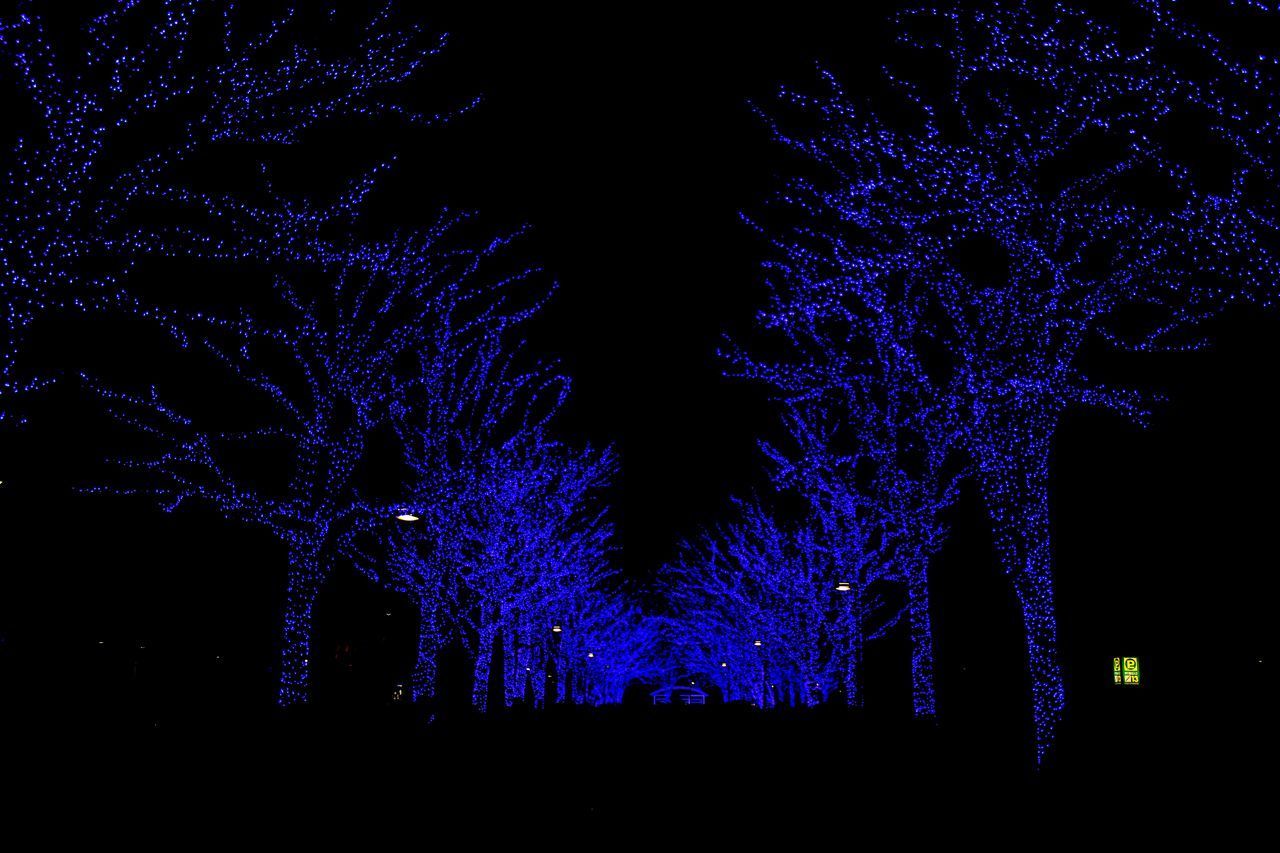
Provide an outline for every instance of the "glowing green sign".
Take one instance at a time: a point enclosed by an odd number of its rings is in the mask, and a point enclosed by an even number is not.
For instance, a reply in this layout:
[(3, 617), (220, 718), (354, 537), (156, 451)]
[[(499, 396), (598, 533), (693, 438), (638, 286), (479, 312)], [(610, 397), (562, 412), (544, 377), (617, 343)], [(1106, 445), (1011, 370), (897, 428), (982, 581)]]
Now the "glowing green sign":
[(1115, 684), (1134, 685), (1140, 685), (1140, 671), (1138, 657), (1113, 657), (1113, 679)]

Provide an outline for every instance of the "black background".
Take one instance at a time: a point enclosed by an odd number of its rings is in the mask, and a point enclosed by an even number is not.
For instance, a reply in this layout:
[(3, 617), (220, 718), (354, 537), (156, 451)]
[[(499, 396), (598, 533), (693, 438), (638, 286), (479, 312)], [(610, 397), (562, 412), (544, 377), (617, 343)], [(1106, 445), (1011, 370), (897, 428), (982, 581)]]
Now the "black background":
[[(723, 333), (746, 330), (760, 292), (756, 267), (764, 249), (737, 217), (775, 187), (781, 159), (748, 105), (784, 82), (807, 85), (818, 59), (854, 86), (875, 72), (890, 3), (862, 3), (854, 10), (800, 5), (691, 9), (678, 4), (549, 9), (485, 7), (425, 11), (432, 26), (451, 32), (450, 49), (422, 81), (432, 93), (483, 95), (482, 105), (447, 128), (424, 131), (330, 129), (307, 141), (294, 178), (321, 188), (392, 150), (399, 159), (374, 204), (390, 221), (419, 222), (439, 203), (480, 210), (494, 228), (533, 227), (520, 249), (557, 284), (556, 296), (530, 332), (535, 352), (559, 360), (576, 385), (561, 427), (572, 439), (617, 445), (624, 468), (615, 496), (622, 566), (640, 583), (699, 525), (714, 521), (729, 498), (764, 482), (757, 442), (773, 425), (763, 393), (722, 377), (715, 353)], [(1065, 419), (1054, 451), (1053, 516), (1063, 650), (1070, 693), (1064, 748), (1108, 765), (1167, 757), (1239, 758), (1251, 754), (1271, 662), (1263, 647), (1269, 624), (1277, 458), (1273, 396), (1279, 325), (1275, 316), (1239, 315), (1219, 323), (1209, 352), (1172, 356), (1127, 356), (1111, 366), (1167, 396), (1146, 431), (1109, 416), (1078, 412)], [(227, 715), (253, 715), (271, 708), (275, 633), (284, 574), (283, 550), (271, 538), (196, 511), (164, 516), (136, 500), (76, 495), (109, 441), (71, 382), (38, 403), (25, 430), (1, 436), (0, 662), (6, 703), (85, 709), (155, 724), (214, 708)], [(984, 732), (1009, 751), (1026, 747), (1029, 712), (1016, 608), (991, 556), (979, 499), (970, 490), (954, 513), (954, 537), (933, 570), (942, 726)], [(354, 578), (339, 577), (320, 604), (318, 688), (380, 704), (411, 666), (414, 628), (410, 607)], [(52, 324), (40, 331), (37, 351), (57, 364), (102, 359), (175, 374), (160, 342), (124, 329)], [(868, 699), (873, 711), (897, 718), (910, 714), (905, 640), (890, 636), (871, 654)], [(1113, 655), (1141, 655), (1144, 685), (1126, 690), (1110, 684)], [(353, 672), (341, 675), (331, 652), (344, 643), (352, 647)]]

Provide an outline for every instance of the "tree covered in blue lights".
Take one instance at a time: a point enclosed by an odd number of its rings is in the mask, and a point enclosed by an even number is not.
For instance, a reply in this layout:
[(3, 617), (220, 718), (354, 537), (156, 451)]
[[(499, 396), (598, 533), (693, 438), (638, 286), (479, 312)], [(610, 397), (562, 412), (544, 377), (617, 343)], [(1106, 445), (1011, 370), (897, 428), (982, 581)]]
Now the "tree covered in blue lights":
[(880, 590), (892, 570), (882, 529), (861, 504), (861, 497), (844, 491), (829, 497), (829, 515), (820, 519), (821, 508), (790, 524), (758, 501), (736, 501), (733, 517), (686, 543), (677, 559), (663, 568), (659, 582), (670, 611), (664, 616), (667, 650), (674, 678), (686, 674), (701, 675), (718, 685), (728, 700), (745, 699), (760, 707), (810, 705), (838, 697), (855, 706), (862, 706), (862, 661), (865, 644), (881, 637), (900, 620), (902, 613), (889, 606)]
[[(394, 544), (395, 586), (417, 601), (422, 614), (414, 689), (419, 696), (433, 692), (436, 661), (445, 642), (460, 642), (474, 662), (473, 703), (477, 708), (502, 707), (525, 696), (526, 684), (536, 675), (539, 696), (546, 696), (548, 686), (572, 695), (574, 673), (581, 673), (589, 654), (605, 656), (605, 648), (591, 648), (593, 616), (609, 580), (612, 531), (601, 496), (617, 469), (612, 452), (572, 447), (546, 437), (543, 427), (520, 418), (511, 424), (516, 434), (502, 442), (486, 440), (468, 450), (465, 423), (441, 433), (416, 433), (416, 451), (408, 455), (414, 478), (404, 505), (424, 523), (408, 526)], [(501, 421), (512, 412), (490, 409)], [(501, 387), (502, 391), (519, 388), (523, 381)]]
[(1246, 218), (1246, 179), (1264, 171), (1245, 145), (1233, 145), (1235, 171), (1222, 181), (1190, 167), (1173, 142), (1183, 121), (1199, 122), (1221, 138), (1235, 141), (1231, 102), (1173, 72), (1161, 50), (1169, 35), (1151, 19), (1107, 21), (1074, 5), (994, 2), (912, 10), (899, 18), (901, 60), (890, 63), (878, 98), (855, 99), (827, 72), (816, 95), (785, 90), (770, 120), (778, 138), (802, 163), (761, 222), (773, 255), (765, 271), (772, 294), (761, 325), (783, 342), (784, 357), (762, 348), (736, 359), (733, 369), (770, 382), (790, 404), (844, 400), (840, 414), (867, 440), (863, 411), (886, 407), (908, 455), (872, 438), (864, 452), (889, 463), (884, 493), (920, 518), (918, 565), (935, 545), (931, 515), (948, 489), (945, 458), (953, 451), (969, 461), (987, 504), (998, 557), (1016, 592), (1023, 615), (1039, 760), (1049, 751), (1064, 705), (1050, 549), (1049, 460), (1060, 415), (1072, 405), (1100, 407), (1142, 421), (1148, 402), (1140, 393), (1101, 382), (1082, 367), (1090, 347), (1110, 345), (1141, 350), (1194, 345), (1190, 330), (1234, 301), (1266, 295), (1278, 271)]
[[(894, 618), (881, 620), (878, 635), (904, 620), (910, 637), (913, 713), (920, 718), (935, 717), (934, 652), (928, 569), (947, 537), (944, 514), (956, 498), (957, 472), (948, 468), (952, 417), (919, 392), (924, 380), (895, 374), (896, 383), (886, 381), (884, 373), (861, 370), (847, 359), (847, 351), (828, 342), (822, 357), (808, 363), (823, 368), (815, 377), (793, 373), (787, 387), (812, 391), (791, 397), (786, 422), (790, 446), (765, 445), (773, 462), (775, 483), (803, 498), (816, 541), (824, 544), (839, 591), (851, 600), (847, 613), (864, 613), (863, 619), (847, 624), (849, 655), (844, 685), (847, 704), (858, 708), (864, 704), (861, 676), (862, 651), (869, 637), (866, 615), (885, 598), (902, 604)], [(899, 367), (891, 356), (877, 362), (881, 369)]]
[[(209, 356), (250, 397), (233, 423), (215, 413), (190, 414), (173, 403), (174, 389), (128, 392), (88, 379), (113, 415), (154, 442), (149, 450), (119, 459), (122, 480), (100, 490), (150, 495), (168, 512), (190, 502), (209, 506), (227, 518), (267, 529), (287, 547), (288, 569), (282, 636), (279, 701), (287, 706), (308, 699), (314, 601), (339, 560), (347, 560), (377, 579), (368, 555), (381, 553), (391, 530), (407, 512), (402, 495), (369, 489), (369, 452), (379, 434), (391, 436), (416, 400), (451, 388), (452, 376), (472, 369), (529, 309), (506, 308), (504, 301), (527, 279), (527, 270), (489, 275), (487, 265), (502, 254), (507, 241), (498, 239), (473, 249), (454, 233), (467, 218), (446, 214), (431, 228), (380, 243), (350, 246), (335, 268), (275, 281), (275, 311), (246, 312), (231, 320), (202, 315), (188, 321), (190, 346)], [(486, 382), (469, 385), (445, 401), (453, 429), (464, 430), (486, 398)]]
[(650, 614), (627, 590), (623, 581), (612, 578), (579, 599), (580, 605), (573, 623), (577, 628), (569, 638), (571, 647), (564, 655), (574, 663), (580, 692), (588, 704), (622, 703), (627, 688), (636, 682), (647, 683), (665, 680), (669, 659), (664, 654), (663, 620)]
[(475, 594), (476, 676), (475, 706), (487, 707), (490, 702), (509, 702), (521, 691), (521, 674), (540, 670), (552, 689), (543, 695), (572, 702), (580, 690), (588, 653), (608, 655), (610, 649), (592, 649), (594, 611), (612, 581), (609, 564), (613, 532), (601, 494), (617, 470), (613, 454), (543, 445), (536, 461), (529, 460), (485, 484), (475, 518), (479, 522), (469, 533), (473, 559), (467, 580)]
[[(7, 75), (28, 107), (9, 110), (19, 133), (7, 159), (0, 210), (0, 308), (4, 336), (0, 346), (0, 417), (15, 418), (16, 397), (49, 381), (20, 367), (31, 325), (52, 314), (113, 308), (168, 321), (169, 313), (138, 297), (132, 276), (143, 259), (294, 261), (331, 256), (371, 186), (377, 168), (329, 201), (285, 196), (264, 180), (254, 192), (238, 194), (196, 179), (217, 152), (237, 145), (268, 149), (297, 142), (319, 125), (339, 118), (384, 116), (413, 123), (432, 122), (444, 116), (425, 115), (393, 100), (393, 89), (413, 79), (442, 43), (419, 25), (403, 21), (391, 4), (354, 18), (329, 5), (290, 3), (245, 4), (215, 0), (117, 0), (89, 19), (24, 2), (0, 18), (0, 50)], [(183, 301), (174, 292), (166, 306)]]

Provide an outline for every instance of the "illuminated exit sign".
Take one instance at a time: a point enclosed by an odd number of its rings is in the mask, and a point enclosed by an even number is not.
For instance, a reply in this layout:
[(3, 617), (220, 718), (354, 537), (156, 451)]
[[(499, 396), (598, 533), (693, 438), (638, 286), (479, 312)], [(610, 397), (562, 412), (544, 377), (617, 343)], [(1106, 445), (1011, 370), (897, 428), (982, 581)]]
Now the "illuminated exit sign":
[(1115, 684), (1140, 685), (1140, 672), (1139, 661), (1137, 657), (1114, 657), (1113, 662), (1113, 679)]

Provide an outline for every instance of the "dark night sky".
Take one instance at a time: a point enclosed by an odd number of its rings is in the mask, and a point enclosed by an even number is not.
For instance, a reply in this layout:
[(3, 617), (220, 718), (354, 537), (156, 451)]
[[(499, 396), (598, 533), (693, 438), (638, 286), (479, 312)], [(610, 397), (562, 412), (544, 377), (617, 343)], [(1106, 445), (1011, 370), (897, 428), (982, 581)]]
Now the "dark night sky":
[(767, 99), (781, 81), (811, 81), (815, 60), (862, 72), (886, 3), (866, 3), (854, 14), (804, 7), (702, 10), (672, 5), (580, 13), (527, 8), (508, 17), (473, 9), (457, 20), (445, 19), (458, 60), (456, 72), (486, 94), (482, 108), (441, 139), (448, 148), (440, 158), (426, 156), (423, 169), (441, 173), (440, 192), (506, 220), (533, 224), (535, 250), (561, 288), (537, 340), (545, 352), (559, 356), (576, 381), (577, 395), (565, 423), (589, 438), (617, 443), (625, 469), (621, 505), (628, 566), (641, 572), (668, 557), (677, 537), (712, 518), (728, 494), (750, 488), (761, 466), (754, 442), (767, 413), (759, 392), (721, 378), (715, 350), (725, 331), (747, 329), (758, 292), (755, 270), (760, 247), (737, 216), (762, 200), (772, 185), (776, 153), (748, 101)]
[[(778, 156), (746, 103), (782, 82), (805, 83), (817, 58), (855, 84), (875, 68), (887, 3), (861, 3), (856, 12), (794, 5), (693, 10), (677, 4), (554, 11), (472, 5), (437, 20), (454, 38), (434, 78), (458, 93), (483, 93), (483, 106), (451, 127), (374, 140), (401, 155), (380, 204), (395, 218), (409, 219), (441, 202), (482, 211), (496, 227), (531, 224), (526, 251), (559, 283), (558, 295), (532, 333), (537, 351), (560, 359), (577, 384), (564, 427), (574, 437), (617, 444), (625, 467), (618, 503), (628, 573), (641, 577), (670, 554), (677, 538), (714, 519), (728, 497), (762, 481), (756, 442), (771, 420), (759, 392), (721, 378), (714, 351), (724, 331), (747, 328), (758, 292), (755, 268), (762, 249), (736, 218), (774, 187)], [(1055, 516), (1064, 644), (1080, 715), (1116, 711), (1104, 671), (1113, 653), (1147, 654), (1153, 689), (1190, 714), (1244, 703), (1260, 679), (1264, 616), (1262, 577), (1271, 564), (1277, 456), (1272, 401), (1280, 327), (1275, 318), (1232, 318), (1210, 354), (1118, 361), (1111, 367), (1169, 393), (1152, 429), (1144, 432), (1110, 418), (1084, 414), (1067, 419), (1055, 456)], [(8, 655), (39, 653), (74, 682), (103, 638), (102, 667), (121, 666), (121, 649), (149, 641), (162, 668), (209, 673), (229, 657), (235, 682), (262, 699), (283, 567), (282, 553), (268, 538), (197, 515), (162, 517), (133, 503), (71, 495), (79, 466), (97, 453), (88, 418), (54, 407), (22, 439), (4, 438), (5, 485), (0, 493), (7, 538), (0, 603)], [(971, 713), (1005, 707), (999, 718), (1021, 725), (1020, 638), (1007, 590), (992, 565), (976, 499), (970, 494), (956, 513), (954, 541), (935, 570), (942, 704)], [(369, 628), (367, 614), (382, 615), (383, 599), (355, 584), (331, 606), (394, 660), (403, 660), (412, 626), (397, 618), (396, 631)], [(346, 162), (348, 141), (331, 142), (309, 163)]]

